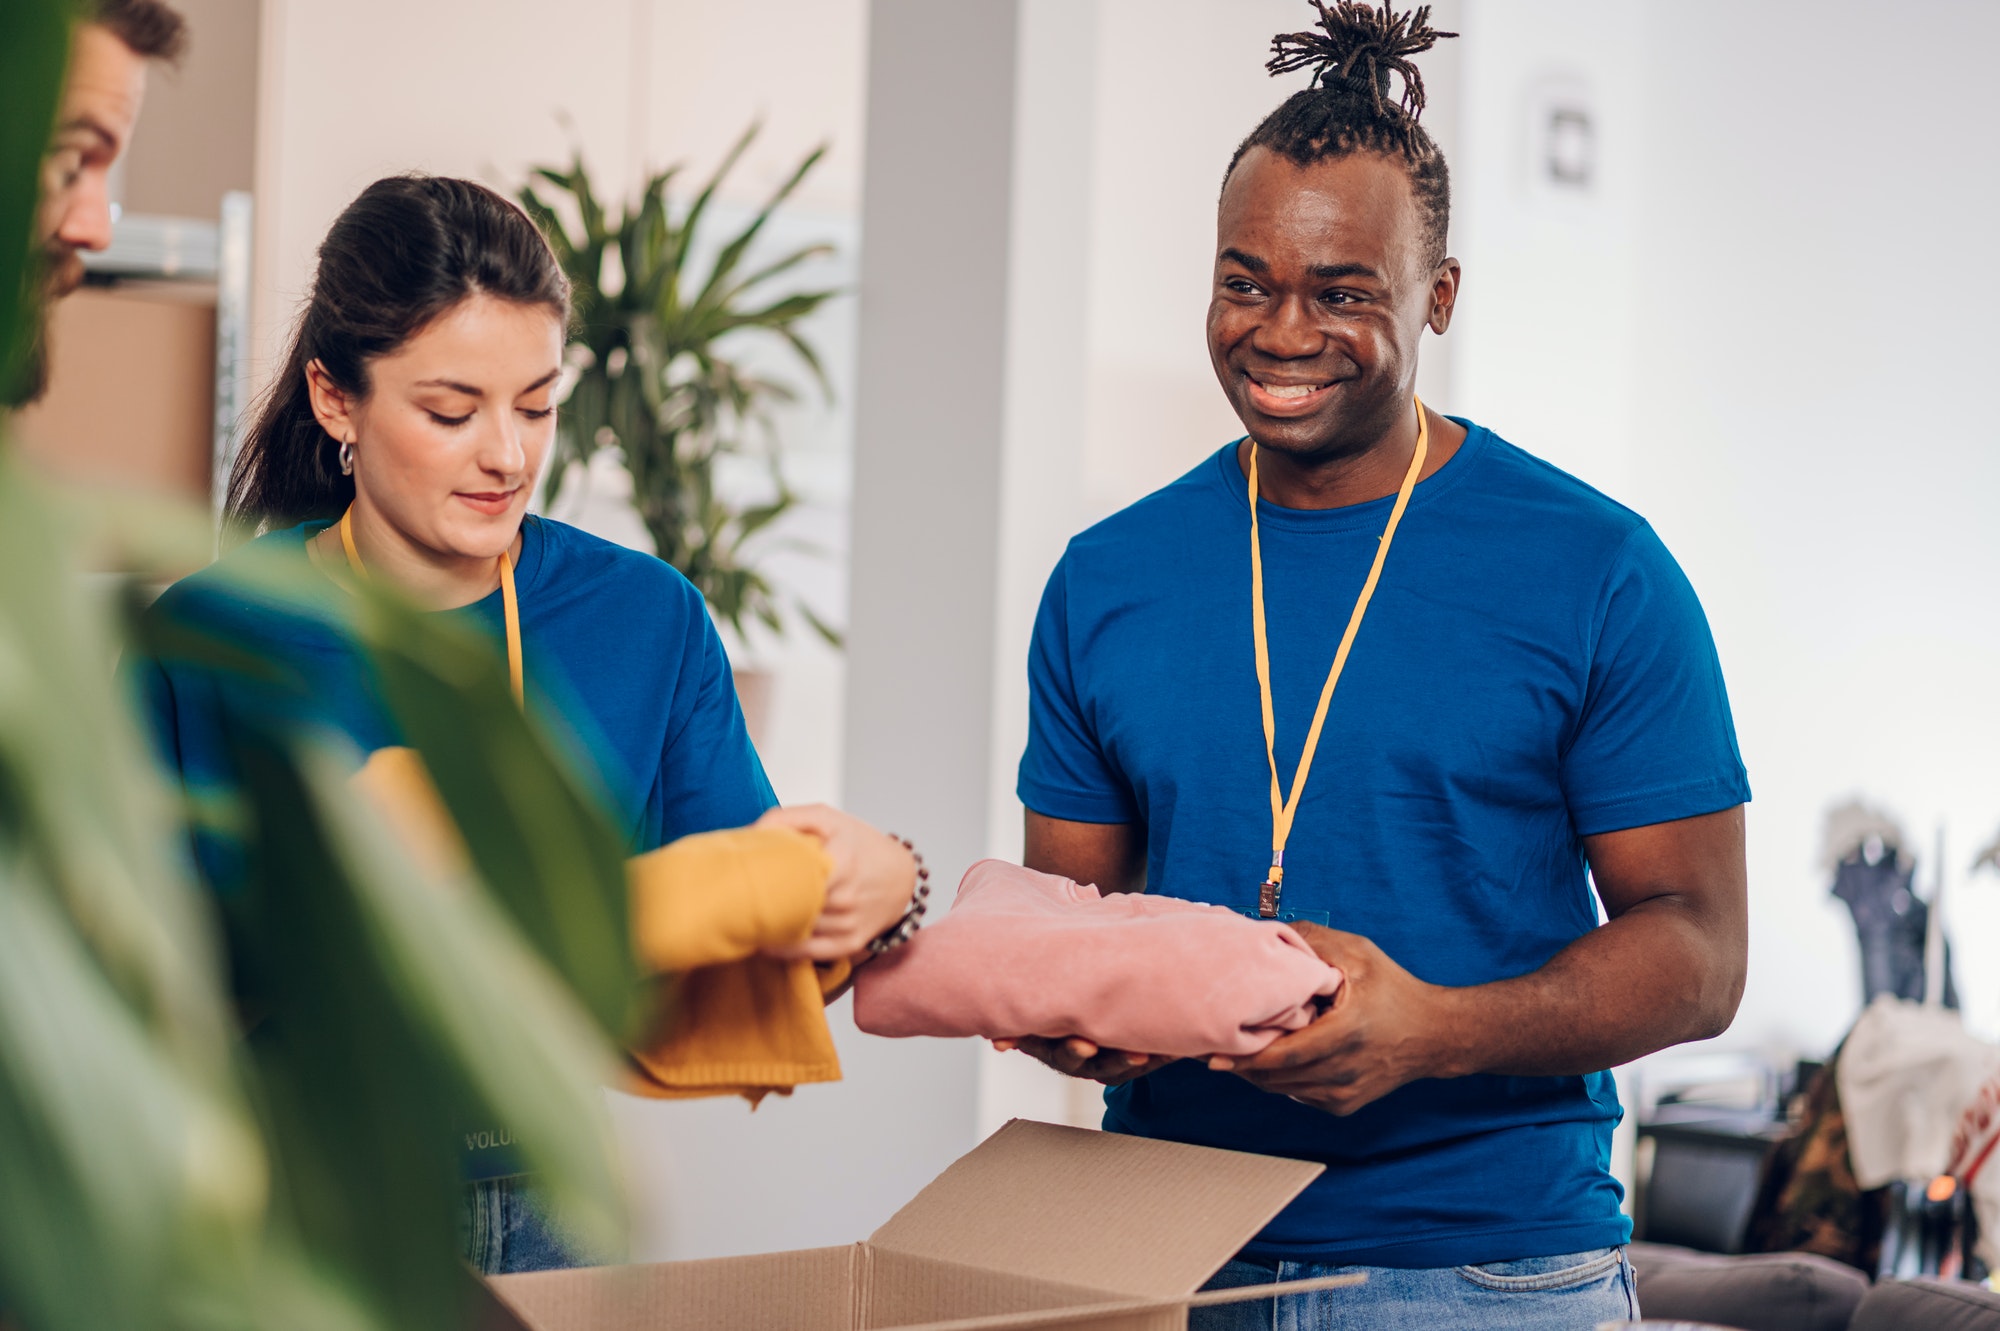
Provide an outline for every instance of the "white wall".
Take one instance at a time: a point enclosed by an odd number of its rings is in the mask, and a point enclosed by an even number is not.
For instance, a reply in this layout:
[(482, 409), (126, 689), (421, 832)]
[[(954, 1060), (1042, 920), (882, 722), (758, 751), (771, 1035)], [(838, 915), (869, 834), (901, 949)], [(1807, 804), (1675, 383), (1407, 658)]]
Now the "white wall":
[(150, 72), (143, 114), (131, 148), (119, 164), (124, 173), (122, 207), (128, 213), (215, 219), (223, 193), (252, 188), (255, 165), (255, 115), (259, 37), (259, 0), (178, 0), (175, 6), (187, 23), (189, 45), (179, 68), (157, 68)]
[[(1881, 66), (1879, 8), (1854, 1), (1755, 5), (1629, 0), (1467, 0), (1455, 247), (1468, 270), (1454, 346), (1453, 404), (1629, 503), (1656, 525), (1700, 592), (1718, 642), (1755, 798), (1749, 814), (1753, 944), (1748, 992), (1734, 1028), (1717, 1045), (1824, 1055), (1858, 1011), (1853, 931), (1817, 863), (1821, 814), (1832, 800), (1862, 792), (1898, 810), (1928, 852), (1932, 827), (1948, 821), (1958, 871), (2000, 823), (2000, 617), (2000, 531), (1992, 515), (2000, 452), (1973, 398), (1999, 345), (1988, 315), (1999, 279), (1977, 261), (2000, 188), (1986, 145), (2000, 109), (1982, 54), (2000, 37), (2000, 12), (1984, 5), (1930, 0), (1899, 9), (1899, 23), (1927, 34), (1921, 78)], [(1552, 83), (1583, 86), (1601, 121), (1599, 187), (1583, 197), (1533, 186), (1528, 167), (1534, 98)], [(1956, 902), (1961, 978), (1975, 1024), (2000, 1032), (2000, 878), (1972, 882)]]
[[(1949, 824), (1952, 867), (1960, 873), (2000, 820), (2000, 521), (2000, 446), (1982, 400), (2000, 344), (1992, 319), (2000, 278), (1982, 259), (2000, 200), (1991, 142), (2000, 106), (1987, 55), (2000, 44), (2000, 9), (1968, 0), (1926, 0), (1897, 7), (1898, 28), (1923, 35), (1920, 62), (1884, 58), (1879, 7), (1856, 0), (1655, 3), (1643, 10), (1645, 163), (1639, 209), (1637, 497), (1701, 590), (1722, 651), (1752, 782), (1753, 970), (1736, 1037), (1827, 1050), (1854, 1014), (1860, 988), (1850, 925), (1815, 864), (1823, 806), (1862, 791), (1898, 809), (1927, 852), (1937, 822)], [(1987, 875), (1961, 893), (1956, 929), (1970, 1017), (2000, 1036), (2000, 879)]]
[[(1461, 20), (1460, 145), (1450, 160), (1454, 185), (1452, 250), (1464, 264), (1449, 392), (1451, 411), (1468, 415), (1618, 498), (1628, 498), (1632, 481), (1637, 198), (1641, 181), (1638, 0), (1467, 0)], [(1552, 98), (1586, 109), (1594, 124), (1595, 166), (1588, 186), (1568, 186), (1550, 181), (1542, 160), (1547, 146), (1541, 132)]]
[(756, 144), (732, 177), (736, 197), (761, 198), (780, 185), (806, 151), (825, 143), (830, 152), (794, 198), (806, 210), (855, 214), (861, 201), (868, 0), (793, 0), (717, 3), (712, 0), (627, 0), (649, 59), (634, 75), (645, 131), (644, 157), (655, 165), (685, 159), (698, 174), (710, 170), (752, 120), (763, 124)]
[(607, 190), (636, 182), (642, 170), (681, 161), (703, 177), (753, 119), (766, 127), (733, 178), (728, 197), (759, 200), (813, 145), (828, 143), (831, 152), (797, 198), (806, 209), (852, 214), (859, 200), (866, 0), (774, 0), (754, 6), (701, 4), (693, 0), (573, 0), (557, 8), (539, 0), (344, 0), (338, 5), (264, 0), (258, 183), (266, 340), (276, 337), (309, 276), (313, 249), (336, 213), (366, 184), (385, 173), (415, 169), (469, 176), (512, 190), (534, 162), (563, 162), (578, 144)]

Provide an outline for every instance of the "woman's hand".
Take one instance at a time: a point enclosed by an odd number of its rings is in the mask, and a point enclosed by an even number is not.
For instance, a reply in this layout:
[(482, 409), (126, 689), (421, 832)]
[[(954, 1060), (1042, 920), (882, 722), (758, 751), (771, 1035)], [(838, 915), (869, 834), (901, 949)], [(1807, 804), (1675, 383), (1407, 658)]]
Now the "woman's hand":
[(827, 805), (772, 809), (757, 821), (759, 826), (784, 826), (819, 839), (833, 863), (822, 910), (810, 937), (798, 945), (769, 952), (778, 958), (828, 961), (857, 957), (869, 942), (895, 925), (909, 907), (916, 886), (917, 868), (914, 856), (899, 842), (862, 821)]

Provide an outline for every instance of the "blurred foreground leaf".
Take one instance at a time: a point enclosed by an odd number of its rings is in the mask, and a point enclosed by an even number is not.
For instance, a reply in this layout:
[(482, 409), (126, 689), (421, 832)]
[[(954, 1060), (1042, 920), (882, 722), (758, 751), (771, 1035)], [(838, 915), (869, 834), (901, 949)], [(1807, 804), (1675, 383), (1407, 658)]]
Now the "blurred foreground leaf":
[[(607, 1038), (617, 1039), (630, 1026), (638, 978), (631, 951), (623, 839), (577, 772), (559, 758), (538, 724), (515, 704), (498, 646), (465, 624), (417, 609), (380, 582), (344, 589), (296, 559), (275, 551), (267, 558), (234, 560), (234, 593), (283, 612), (317, 620), (355, 644), (366, 660), (396, 727), (419, 753), (464, 839), (479, 876), (528, 943), (582, 1001)], [(228, 669), (229, 646), (180, 625), (178, 648), (211, 665)]]
[(357, 622), (393, 715), (424, 761), (464, 837), (477, 869), (529, 941), (567, 982), (609, 1037), (620, 1038), (632, 1027), (638, 980), (629, 937), (629, 905), (622, 839), (599, 806), (550, 757), (549, 749), (513, 702), (510, 687), (492, 645), (467, 633), (423, 632), (430, 617), (371, 587)]
[[(508, 918), (547, 932), (563, 974), (590, 975), (592, 1012), (603, 1022), (622, 972), (623, 915), (607, 919), (607, 830), (517, 710), (465, 664), (461, 642), (434, 637), (435, 621), (388, 611), (368, 621), (393, 636), (399, 694), (431, 710), (420, 726), (434, 755), (451, 728), (506, 736), (500, 755), (531, 773), (466, 817), (469, 829), (536, 804), (513, 841), (524, 862), (491, 896), (483, 883), (427, 880), (339, 776), (352, 761), (307, 730), (242, 730), (242, 758), (253, 772), (230, 811), (257, 851), (258, 878), (235, 908), (247, 951), (224, 961), (215, 901), (188, 876), (187, 829), (110, 668), (120, 646), (113, 598), (87, 592), (79, 551), (117, 551), (116, 563), (179, 572), (201, 558), (211, 537), (192, 521), (115, 502), (56, 501), (0, 447), (0, 1324), (19, 1331), (370, 1331), (459, 1326), (470, 1304), (456, 1246), (457, 1130), (470, 1114), (506, 1124), (584, 1241), (613, 1245), (620, 1213), (596, 1085), (613, 1057), (590, 1017)], [(38, 171), (55, 111), (73, 6), (61, 0), (0, 2), (0, 376), (22, 348)], [(239, 1041), (229, 994), (230, 967), (280, 978), (275, 1019), (250, 1052)], [(215, 664), (253, 683), (259, 663), (223, 651)], [(164, 645), (177, 652), (214, 650), (192, 636)], [(471, 782), (455, 777), (446, 798), (464, 806)], [(440, 697), (434, 680), (474, 681)]]
[[(346, 785), (355, 756), (307, 725), (287, 729), (252, 711), (231, 728), (243, 777), (233, 809), (251, 853), (247, 887), (228, 906), (236, 952), (224, 965), (213, 899), (186, 876), (186, 833), (108, 666), (115, 650), (105, 598), (83, 596), (68, 513), (0, 454), (0, 1142), (0, 1308), (31, 1331), (201, 1327), (448, 1328), (467, 1308), (456, 1233), (463, 1195), (459, 1147), (468, 1125), (503, 1125), (575, 1237), (589, 1249), (616, 1252), (623, 1211), (599, 1091), (616, 1057), (601, 1028), (620, 1022), (631, 994), (621, 851), (609, 824), (513, 703), (491, 644), (385, 597), (352, 598), (307, 569), (261, 569), (239, 592), (354, 634), (398, 699), (470, 841), (504, 847), (507, 892), (495, 892), (475, 873), (437, 882)], [(282, 677), (192, 629), (155, 635), (152, 644), (204, 660), (248, 689)], [(271, 1014), (243, 1054), (227, 999), (233, 969)], [(578, 1002), (568, 971), (595, 985), (595, 1007)]]
[(49, 144), (63, 79), (71, 16), (80, 8), (69, 0), (8, 0), (0, 6), (0, 395), (15, 382), (17, 358), (25, 348), (28, 323), (23, 317), (23, 299), (33, 299), (26, 284), (35, 273), (29, 258), (40, 246), (33, 233), (38, 202), (38, 170)]
[(248, 1310), (244, 1274), (253, 1260), (266, 1203), (267, 1159), (233, 1066), (231, 1022), (213, 926), (205, 901), (185, 878), (169, 801), (108, 672), (114, 650), (100, 602), (85, 596), (59, 511), (10, 457), (0, 453), (0, 917), (0, 1142), (0, 1304), (18, 1305), (30, 1326), (52, 1330), (169, 1326), (170, 1289), (216, 1278), (220, 1286), (192, 1301)]
[(597, 1087), (610, 1069), (606, 1051), (584, 1014), (480, 893), (450, 893), (416, 873), (378, 819), (348, 791), (343, 764), (331, 755), (270, 737), (246, 737), (238, 750), (246, 783), (258, 790), (253, 878), (262, 886), (241, 923), (259, 969), (251, 983), (270, 1003), (270, 1019), (251, 1041), (278, 1149), (280, 1187), (312, 1251), (339, 1263), (375, 1298), (383, 1324), (418, 1329), (454, 1323), (462, 1293), (449, 1276), (457, 1262), (460, 1197), (458, 1138), (469, 1124), (504, 1120), (528, 1163), (543, 1172), (582, 1239), (603, 1249), (616, 1244), (621, 1211)]

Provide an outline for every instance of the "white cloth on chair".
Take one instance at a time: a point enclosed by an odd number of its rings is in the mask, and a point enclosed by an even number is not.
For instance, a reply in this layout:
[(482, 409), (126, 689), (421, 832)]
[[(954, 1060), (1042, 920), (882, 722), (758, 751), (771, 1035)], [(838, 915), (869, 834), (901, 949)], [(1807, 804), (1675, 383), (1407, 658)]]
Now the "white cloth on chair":
[(1958, 1011), (1881, 996), (1870, 1004), (1849, 1034), (1837, 1064), (1839, 1098), (1846, 1121), (1849, 1151), (1856, 1182), (1865, 1191), (1899, 1179), (1927, 1180), (1948, 1171), (1956, 1128), (1987, 1078), (2000, 1072), (2000, 1049), (1966, 1033)]

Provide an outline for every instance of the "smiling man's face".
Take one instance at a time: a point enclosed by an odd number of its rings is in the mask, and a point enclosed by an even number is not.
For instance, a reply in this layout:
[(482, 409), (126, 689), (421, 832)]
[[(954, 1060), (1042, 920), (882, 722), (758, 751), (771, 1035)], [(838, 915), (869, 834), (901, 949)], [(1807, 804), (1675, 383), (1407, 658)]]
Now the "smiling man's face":
[(1219, 380), (1249, 435), (1259, 444), (1305, 461), (1363, 452), (1386, 434), (1404, 410), (1416, 370), (1418, 338), (1432, 315), (1435, 294), (1426, 227), (1402, 161), (1365, 150), (1302, 167), (1261, 147), (1245, 154), (1226, 186), (1219, 207), (1217, 255), (1207, 329), (1211, 358)]

